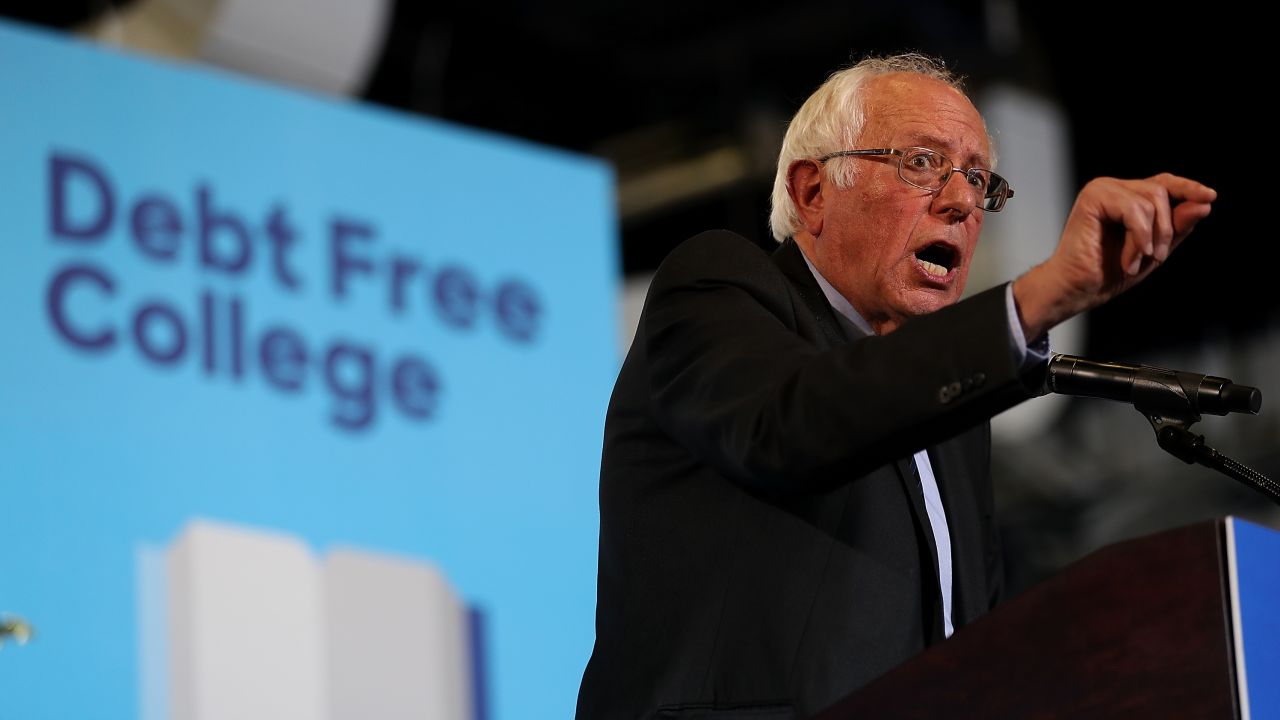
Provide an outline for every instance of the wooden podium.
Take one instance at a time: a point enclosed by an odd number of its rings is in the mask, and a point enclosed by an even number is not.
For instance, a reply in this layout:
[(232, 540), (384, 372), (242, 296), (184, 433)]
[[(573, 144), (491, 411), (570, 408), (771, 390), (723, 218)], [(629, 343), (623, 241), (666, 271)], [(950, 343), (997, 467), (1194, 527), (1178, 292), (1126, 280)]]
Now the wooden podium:
[(1280, 534), (1229, 517), (1114, 545), (1098, 551), (1014, 599), (820, 714), (820, 720), (855, 718), (1251, 718), (1280, 718), (1280, 557)]

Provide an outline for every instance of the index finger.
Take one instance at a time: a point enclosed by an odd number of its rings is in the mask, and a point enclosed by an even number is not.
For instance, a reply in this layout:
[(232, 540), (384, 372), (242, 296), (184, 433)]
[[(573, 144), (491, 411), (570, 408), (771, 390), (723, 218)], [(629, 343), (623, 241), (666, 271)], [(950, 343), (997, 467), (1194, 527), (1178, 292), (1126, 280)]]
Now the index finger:
[(1215, 190), (1197, 181), (1168, 173), (1163, 173), (1147, 179), (1150, 181), (1160, 185), (1168, 192), (1171, 201), (1186, 201), (1202, 203), (1212, 203), (1216, 198), (1217, 194)]

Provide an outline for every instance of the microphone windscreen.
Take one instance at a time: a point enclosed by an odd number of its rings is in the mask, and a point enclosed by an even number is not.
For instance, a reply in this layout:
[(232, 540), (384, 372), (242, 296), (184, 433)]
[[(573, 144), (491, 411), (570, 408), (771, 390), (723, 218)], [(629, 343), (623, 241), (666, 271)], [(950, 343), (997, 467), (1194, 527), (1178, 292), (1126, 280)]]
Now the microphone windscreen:
[(1262, 400), (1262, 395), (1259, 389), (1247, 386), (1230, 384), (1223, 389), (1221, 398), (1225, 408), (1231, 412), (1245, 412), (1256, 415), (1260, 411)]

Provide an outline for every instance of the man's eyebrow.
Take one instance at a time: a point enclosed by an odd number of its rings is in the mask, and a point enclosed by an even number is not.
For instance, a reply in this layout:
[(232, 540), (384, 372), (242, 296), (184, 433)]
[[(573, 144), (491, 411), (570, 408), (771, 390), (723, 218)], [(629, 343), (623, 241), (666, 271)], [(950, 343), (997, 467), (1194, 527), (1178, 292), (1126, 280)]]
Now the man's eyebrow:
[[(924, 147), (937, 150), (951, 157), (955, 147), (950, 141), (935, 135), (927, 134), (914, 135), (913, 142), (917, 142), (919, 147)], [(966, 167), (990, 168), (990, 160), (986, 155), (978, 153), (968, 158), (953, 158), (953, 162)]]

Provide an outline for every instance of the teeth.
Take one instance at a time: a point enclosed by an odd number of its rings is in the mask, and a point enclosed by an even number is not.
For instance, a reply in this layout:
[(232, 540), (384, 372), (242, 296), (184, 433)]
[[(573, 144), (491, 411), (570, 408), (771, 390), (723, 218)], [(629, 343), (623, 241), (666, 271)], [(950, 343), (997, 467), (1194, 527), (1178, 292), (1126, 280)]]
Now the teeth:
[(947, 275), (948, 271), (945, 267), (928, 261), (918, 259), (918, 261), (925, 271), (932, 276), (943, 277)]

